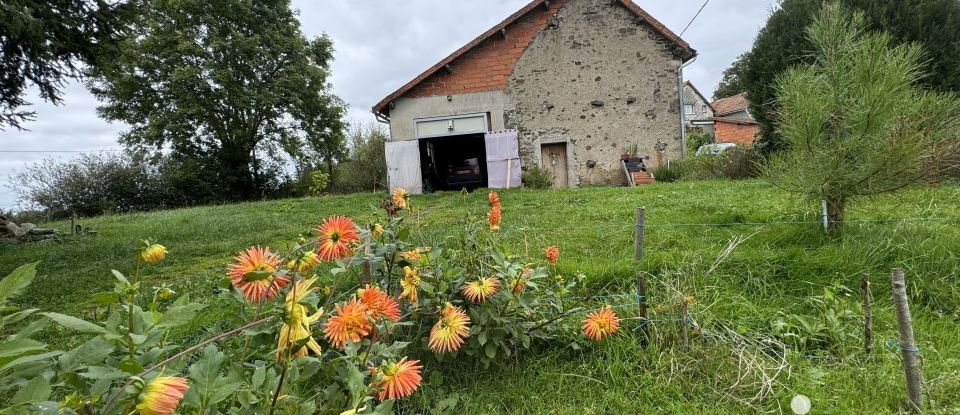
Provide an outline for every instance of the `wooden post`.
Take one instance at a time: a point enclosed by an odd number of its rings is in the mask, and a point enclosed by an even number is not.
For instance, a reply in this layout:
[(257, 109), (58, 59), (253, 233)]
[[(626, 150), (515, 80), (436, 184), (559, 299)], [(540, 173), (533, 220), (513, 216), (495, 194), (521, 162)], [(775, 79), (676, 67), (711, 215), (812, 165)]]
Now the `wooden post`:
[(872, 340), (873, 330), (872, 325), (873, 321), (872, 300), (872, 296), (868, 274), (864, 273), (861, 278), (860, 286), (863, 298), (864, 316), (864, 348), (865, 352), (868, 356), (872, 353), (873, 347)]
[(640, 344), (644, 348), (648, 347), (649, 343), (648, 316), (646, 290), (644, 277), (642, 273), (637, 274), (637, 289), (640, 324), (640, 328), (643, 335), (640, 340)]
[(636, 212), (636, 222), (635, 245), (635, 261), (641, 261), (643, 254), (643, 250), (645, 227), (645, 208), (638, 208)]
[(918, 363), (919, 351), (915, 344), (912, 323), (906, 291), (904, 271), (900, 269), (891, 269), (892, 294), (895, 306), (900, 337), (899, 342), (903, 361), (908, 397), (914, 413), (921, 413), (923, 407), (921, 385), (921, 375)]
[(688, 308), (689, 304), (687, 298), (683, 297), (680, 303), (680, 320), (682, 327), (683, 340), (685, 349), (689, 347), (688, 320)]

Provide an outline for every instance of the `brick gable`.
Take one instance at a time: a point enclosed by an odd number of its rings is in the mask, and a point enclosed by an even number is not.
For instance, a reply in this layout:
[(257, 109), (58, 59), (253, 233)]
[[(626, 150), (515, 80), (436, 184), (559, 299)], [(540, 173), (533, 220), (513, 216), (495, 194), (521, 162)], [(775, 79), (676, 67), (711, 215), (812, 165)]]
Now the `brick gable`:
[(425, 79), (403, 96), (412, 98), (502, 90), (506, 87), (507, 80), (517, 62), (530, 42), (548, 23), (565, 1), (552, 1), (548, 10), (541, 7), (530, 11), (515, 22), (506, 27), (505, 37), (499, 34), (491, 36), (458, 58), (451, 62), (452, 72), (442, 69)]

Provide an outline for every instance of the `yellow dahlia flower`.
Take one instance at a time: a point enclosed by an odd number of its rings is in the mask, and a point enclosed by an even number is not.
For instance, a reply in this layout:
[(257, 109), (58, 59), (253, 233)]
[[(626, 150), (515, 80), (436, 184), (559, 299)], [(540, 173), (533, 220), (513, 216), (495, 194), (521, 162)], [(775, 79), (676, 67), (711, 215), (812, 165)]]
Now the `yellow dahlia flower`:
[(316, 277), (308, 279), (298, 281), (291, 290), (287, 293), (284, 306), (285, 314), (284, 321), (281, 327), (278, 344), (278, 359), (282, 356), (283, 352), (306, 339), (306, 343), (296, 350), (290, 350), (289, 358), (297, 358), (308, 355), (308, 349), (317, 355), (321, 355), (321, 348), (312, 335), (311, 325), (320, 319), (323, 314), (321, 309), (308, 316), (307, 307), (299, 302), (318, 289), (312, 285), (317, 281)]
[(187, 380), (180, 377), (170, 377), (160, 376), (155, 378), (147, 384), (138, 397), (139, 404), (135, 407), (140, 414), (145, 415), (168, 415), (173, 413), (183, 398), (184, 394), (189, 388)]
[(157, 244), (152, 244), (141, 250), (140, 255), (142, 259), (146, 262), (151, 263), (158, 263), (163, 261), (168, 251), (163, 245)]

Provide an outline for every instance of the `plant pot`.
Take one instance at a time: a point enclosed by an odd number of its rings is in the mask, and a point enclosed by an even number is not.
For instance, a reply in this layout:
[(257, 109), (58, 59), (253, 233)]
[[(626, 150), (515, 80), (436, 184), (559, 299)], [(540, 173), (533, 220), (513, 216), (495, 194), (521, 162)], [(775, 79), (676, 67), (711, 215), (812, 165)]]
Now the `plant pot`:
[(630, 154), (622, 154), (621, 157), (621, 161), (626, 161), (630, 160), (631, 156)]

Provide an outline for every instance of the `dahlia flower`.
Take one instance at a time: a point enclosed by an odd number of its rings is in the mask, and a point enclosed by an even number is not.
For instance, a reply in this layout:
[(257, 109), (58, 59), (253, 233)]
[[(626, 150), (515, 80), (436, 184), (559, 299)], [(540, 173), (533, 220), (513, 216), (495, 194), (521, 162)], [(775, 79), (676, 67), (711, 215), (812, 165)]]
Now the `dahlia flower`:
[(403, 279), (400, 283), (403, 290), (399, 298), (405, 298), (412, 303), (418, 303), (418, 289), (421, 283), (418, 270), (405, 265), (403, 269), (405, 274)]
[(162, 245), (154, 243), (148, 246), (141, 250), (140, 255), (142, 259), (146, 262), (151, 263), (158, 263), (164, 260), (167, 253), (167, 249)]
[(417, 390), (422, 380), (420, 373), (421, 366), (417, 360), (409, 361), (405, 357), (398, 362), (385, 364), (376, 370), (381, 373), (381, 377), (372, 385), (376, 388), (381, 390), (377, 397), (379, 401), (390, 400), (394, 400), (408, 396)]
[(280, 332), (278, 344), (278, 359), (284, 351), (305, 340), (304, 344), (296, 350), (290, 350), (289, 358), (297, 358), (308, 355), (308, 349), (318, 355), (322, 354), (320, 347), (312, 335), (311, 325), (320, 319), (323, 314), (322, 310), (318, 310), (311, 315), (307, 315), (307, 307), (299, 303), (318, 288), (313, 286), (317, 279), (317, 277), (298, 281), (287, 294), (284, 306), (285, 316)]
[(335, 307), (336, 313), (328, 320), (324, 330), (326, 339), (336, 348), (341, 349), (345, 347), (348, 341), (358, 343), (364, 337), (370, 334), (372, 327), (367, 315), (368, 307), (355, 298), (341, 306), (339, 304)]
[(274, 276), (273, 273), (277, 271), (279, 260), (276, 254), (272, 253), (268, 247), (262, 248), (258, 246), (248, 249), (237, 256), (234, 263), (229, 266), (228, 274), (234, 287), (242, 292), (246, 300), (252, 303), (260, 303), (265, 299), (273, 299), (281, 289), (289, 284), (289, 276)]
[(587, 337), (594, 341), (599, 341), (617, 331), (619, 326), (619, 319), (609, 306), (604, 306), (598, 311), (590, 313), (583, 321), (582, 330)]
[(496, 294), (500, 286), (499, 279), (495, 276), (490, 277), (482, 277), (475, 281), (472, 281), (466, 284), (462, 290), (465, 297), (472, 302), (478, 304), (482, 303), (487, 299)]
[(293, 259), (288, 262), (287, 268), (293, 271), (303, 274), (307, 273), (314, 269), (320, 262), (319, 256), (315, 252), (309, 251), (311, 252), (305, 252), (299, 257)]
[(318, 253), (321, 260), (326, 261), (348, 257), (351, 253), (350, 243), (359, 241), (360, 236), (352, 220), (344, 216), (335, 216), (324, 219), (321, 225), (316, 229), (319, 234), (319, 242)]
[(382, 225), (378, 223), (375, 224), (371, 226), (371, 235), (374, 237), (378, 237), (382, 235), (384, 231), (384, 229)]
[(432, 327), (428, 345), (431, 350), (438, 353), (443, 353), (458, 350), (462, 344), (465, 338), (469, 336), (470, 319), (463, 310), (449, 303), (447, 303), (442, 311), (440, 320)]
[(552, 264), (556, 264), (558, 262), (560, 253), (559, 249), (555, 246), (551, 246), (546, 249), (545, 255), (547, 260)]
[(408, 207), (409, 195), (405, 189), (398, 187), (393, 191), (392, 196), (392, 200), (395, 205), (401, 209), (405, 209)]
[(490, 191), (488, 195), (489, 201), (492, 207), (493, 206), (500, 206), (500, 202), (499, 195), (495, 192)]
[(495, 231), (499, 231), (501, 227), (501, 207), (498, 205), (494, 205), (491, 209), (488, 214), (488, 222), (490, 230)]
[(399, 306), (393, 298), (376, 286), (367, 285), (364, 289), (360, 290), (358, 296), (360, 300), (367, 308), (367, 312), (371, 319), (377, 321), (382, 318), (394, 322), (398, 321), (400, 317)]
[(158, 376), (148, 383), (141, 392), (138, 398), (139, 403), (135, 408), (141, 415), (168, 415), (173, 413), (183, 398), (185, 393), (189, 388), (187, 380), (181, 377)]

